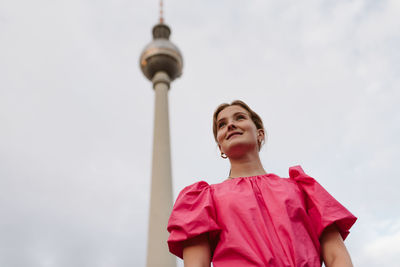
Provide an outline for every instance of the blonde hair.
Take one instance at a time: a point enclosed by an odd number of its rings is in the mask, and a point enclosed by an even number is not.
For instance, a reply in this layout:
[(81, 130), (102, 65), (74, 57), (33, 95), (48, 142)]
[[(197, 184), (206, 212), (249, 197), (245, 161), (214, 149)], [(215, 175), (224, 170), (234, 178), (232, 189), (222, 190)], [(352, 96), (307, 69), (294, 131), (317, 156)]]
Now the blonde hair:
[[(224, 103), (219, 105), (214, 112), (213, 117), (213, 132), (215, 141), (218, 143), (217, 138), (217, 118), (220, 112), (227, 107), (235, 105), (239, 106), (246, 110), (248, 112), (251, 119), (254, 123), (257, 129), (261, 129), (265, 131), (263, 123), (261, 117), (254, 111), (244, 102), (240, 100), (236, 100), (230, 103)], [(261, 148), (262, 143), (259, 143), (259, 151)]]

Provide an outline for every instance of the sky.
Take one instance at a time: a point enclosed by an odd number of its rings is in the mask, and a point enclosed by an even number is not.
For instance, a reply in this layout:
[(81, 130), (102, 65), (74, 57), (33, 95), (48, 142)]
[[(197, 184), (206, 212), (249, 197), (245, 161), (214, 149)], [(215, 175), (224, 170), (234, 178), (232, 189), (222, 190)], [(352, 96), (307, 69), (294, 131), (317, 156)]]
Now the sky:
[[(400, 157), (400, 74), (400, 19), (400, 2), (396, 0), (278, 1), (199, 0), (189, 1), (167, 0), (165, 4), (165, 21), (172, 29), (171, 39), (181, 50), (184, 61), (183, 76), (172, 83), (169, 93), (172, 168), (174, 197), (186, 186), (200, 180), (213, 184), (227, 179), (230, 163), (221, 158), (212, 134), (212, 113), (219, 104), (239, 99), (245, 101), (263, 118), (268, 139), (260, 154), (265, 170), (287, 178), (289, 166), (300, 165), (358, 218), (345, 242), (355, 266), (393, 266), (393, 262), (400, 262), (400, 189), (398, 161)], [(119, 0), (107, 1), (0, 0), (0, 267), (109, 267), (145, 266), (153, 132), (154, 94), (151, 84), (139, 70), (139, 57), (145, 45), (151, 41), (151, 29), (158, 19), (158, 1)]]

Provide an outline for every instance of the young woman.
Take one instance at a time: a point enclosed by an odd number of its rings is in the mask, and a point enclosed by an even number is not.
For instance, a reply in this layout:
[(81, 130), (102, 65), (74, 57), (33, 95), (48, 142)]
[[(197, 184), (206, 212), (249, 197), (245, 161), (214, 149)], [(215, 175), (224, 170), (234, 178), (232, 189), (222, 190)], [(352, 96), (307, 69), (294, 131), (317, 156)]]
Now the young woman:
[(343, 241), (357, 219), (327, 192), (319, 183), (305, 173), (299, 165), (288, 169), (290, 178), (282, 178), (272, 173), (267, 173), (263, 167), (259, 157), (259, 151), (265, 139), (265, 132), (261, 118), (242, 101), (237, 100), (229, 104), (222, 104), (216, 110), (213, 116), (213, 130), (215, 139), (221, 152), (221, 157), (230, 161), (231, 169), (229, 177), (221, 183), (210, 185), (203, 181), (198, 182), (183, 189), (177, 199), (170, 217), (167, 228), (170, 233), (168, 241), (170, 252), (183, 259), (185, 267), (209, 267), (212, 260), (214, 267), (267, 266), (310, 266), (321, 266), (323, 260), (327, 267), (341, 266), (339, 267), (353, 266)]

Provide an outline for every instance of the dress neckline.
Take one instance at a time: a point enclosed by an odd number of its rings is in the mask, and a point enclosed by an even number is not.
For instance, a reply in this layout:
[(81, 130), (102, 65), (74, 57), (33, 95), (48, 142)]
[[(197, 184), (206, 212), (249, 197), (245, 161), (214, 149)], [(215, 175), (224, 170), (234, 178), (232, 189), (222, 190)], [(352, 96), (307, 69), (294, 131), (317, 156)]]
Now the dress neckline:
[(249, 179), (261, 177), (265, 177), (271, 175), (273, 175), (273, 173), (267, 173), (265, 174), (257, 175), (249, 176), (233, 177), (229, 177), (223, 181), (235, 180), (240, 179)]

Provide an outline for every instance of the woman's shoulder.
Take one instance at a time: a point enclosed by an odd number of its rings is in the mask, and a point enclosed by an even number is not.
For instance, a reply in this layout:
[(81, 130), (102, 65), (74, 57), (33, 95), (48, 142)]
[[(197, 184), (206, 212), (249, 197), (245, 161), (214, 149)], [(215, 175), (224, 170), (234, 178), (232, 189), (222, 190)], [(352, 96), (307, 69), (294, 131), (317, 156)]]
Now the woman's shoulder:
[(188, 185), (181, 190), (184, 191), (189, 191), (204, 190), (206, 188), (210, 187), (210, 186), (206, 181), (202, 180), (200, 181), (198, 181), (192, 184)]
[(312, 178), (304, 172), (303, 168), (299, 165), (294, 165), (296, 166), (289, 167), (289, 177), (295, 180), (303, 178)]
[(178, 195), (177, 200), (188, 199), (198, 198), (205, 195), (209, 193), (210, 185), (205, 181), (201, 180), (189, 185), (184, 187), (180, 192)]
[(203, 192), (208, 191), (206, 192), (211, 192), (217, 189), (223, 188), (228, 186), (228, 180), (234, 180), (232, 179), (228, 179), (224, 178), (226, 179), (221, 179), (221, 181), (220, 182), (212, 183), (208, 183), (207, 181), (203, 180), (198, 181), (186, 186), (180, 191), (180, 195), (187, 194), (193, 195), (194, 194)]

